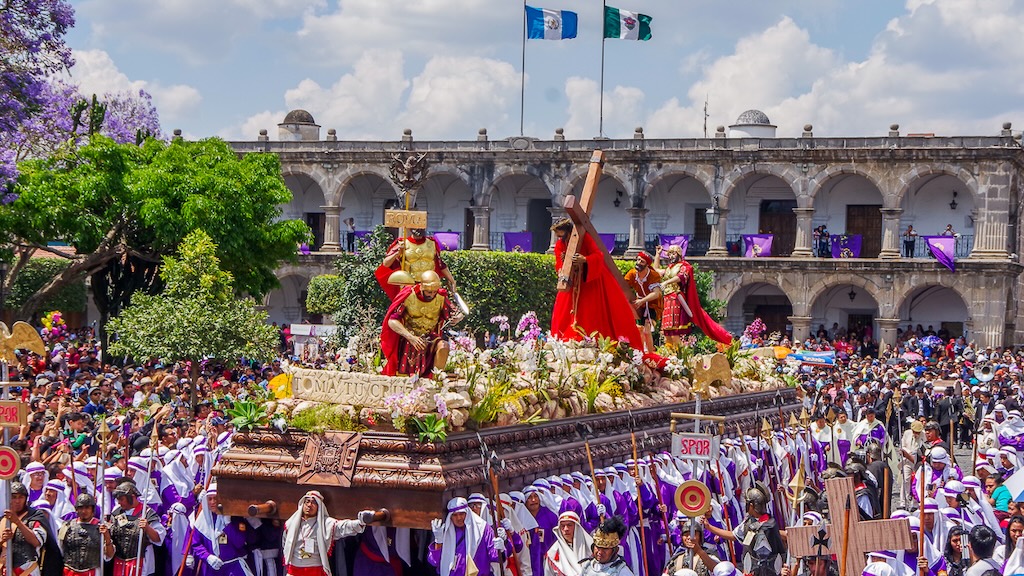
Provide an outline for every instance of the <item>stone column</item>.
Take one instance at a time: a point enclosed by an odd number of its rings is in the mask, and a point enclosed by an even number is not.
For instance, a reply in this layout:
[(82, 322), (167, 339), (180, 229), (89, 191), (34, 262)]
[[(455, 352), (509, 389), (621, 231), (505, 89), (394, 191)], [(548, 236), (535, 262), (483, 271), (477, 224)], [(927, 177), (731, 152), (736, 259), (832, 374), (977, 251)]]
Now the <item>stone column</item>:
[[(548, 208), (548, 210), (552, 216), (552, 223), (556, 222), (561, 219), (567, 217), (567, 214), (562, 206), (553, 206)], [(551, 230), (550, 237), (550, 243), (546, 253), (553, 254), (556, 240), (555, 232)]]
[(795, 258), (809, 258), (813, 256), (812, 247), (813, 236), (812, 231), (812, 219), (815, 208), (794, 208), (793, 210), (796, 215), (796, 235), (795, 246), (791, 256)]
[[(994, 259), (1005, 260), (1009, 257), (1006, 250), (1007, 226), (1006, 212), (1000, 213), (987, 207), (980, 212), (981, 219), (975, 221), (975, 230), (974, 245), (969, 257), (973, 259)], [(1004, 211), (1008, 206), (1008, 202), (1000, 202), (1004, 207)]]
[(726, 230), (729, 210), (724, 208), (719, 208), (720, 216), (719, 222), (717, 226), (713, 226), (711, 230), (710, 245), (706, 256), (720, 257), (724, 257), (728, 255), (726, 247)]
[[(901, 257), (900, 244), (900, 217), (903, 211), (903, 208), (882, 208), (881, 212), (883, 220), (882, 225), (882, 245), (879, 258), (884, 259), (898, 259)], [(895, 338), (895, 332), (893, 334)]]
[(897, 330), (900, 322), (900, 318), (875, 318), (879, 329), (878, 338), (879, 350), (884, 350), (885, 345), (896, 346)]
[(340, 216), (341, 208), (338, 206), (320, 206), (325, 213), (325, 219), (324, 242), (319, 251), (328, 252), (338, 252), (341, 250), (340, 237)]
[(626, 258), (635, 258), (638, 253), (645, 250), (645, 218), (649, 210), (645, 208), (627, 208), (626, 210), (630, 217), (629, 244), (625, 254)]
[(792, 340), (794, 344), (797, 342), (802, 342), (808, 338), (810, 333), (810, 326), (812, 318), (809, 316), (789, 316), (788, 319), (792, 326)]
[(478, 205), (471, 207), (474, 217), (474, 232), (472, 242), (471, 250), (480, 251), (490, 250), (490, 216), (491, 208), (488, 206), (482, 206)]

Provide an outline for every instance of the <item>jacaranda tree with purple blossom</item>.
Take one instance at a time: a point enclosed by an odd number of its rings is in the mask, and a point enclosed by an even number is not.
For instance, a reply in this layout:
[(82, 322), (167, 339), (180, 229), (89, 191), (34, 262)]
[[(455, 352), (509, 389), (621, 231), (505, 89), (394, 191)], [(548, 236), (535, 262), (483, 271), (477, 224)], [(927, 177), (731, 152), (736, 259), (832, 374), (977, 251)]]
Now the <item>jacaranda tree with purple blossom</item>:
[(64, 43), (64, 36), (74, 25), (74, 12), (69, 3), (63, 0), (4, 0), (0, 5), (0, 192), (5, 199), (9, 193), (6, 189), (16, 175), (17, 148), (21, 145), (22, 134), (21, 129), (25, 122), (42, 113), (50, 106), (50, 78), (59, 73), (68, 70), (73, 64), (70, 48)]

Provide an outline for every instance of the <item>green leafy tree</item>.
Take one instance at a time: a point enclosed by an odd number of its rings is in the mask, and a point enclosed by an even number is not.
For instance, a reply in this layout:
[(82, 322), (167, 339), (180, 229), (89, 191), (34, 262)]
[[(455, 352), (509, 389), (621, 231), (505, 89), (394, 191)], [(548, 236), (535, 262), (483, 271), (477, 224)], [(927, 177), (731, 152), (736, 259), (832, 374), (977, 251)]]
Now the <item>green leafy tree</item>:
[[(68, 261), (61, 258), (33, 258), (23, 269), (7, 294), (4, 301), (5, 308), (11, 310), (17, 309), (29, 298), (59, 274), (68, 266)], [(87, 292), (84, 280), (69, 284), (41, 303), (41, 309), (46, 310), (59, 310), (65, 313), (78, 312), (85, 312), (87, 303)]]
[(193, 377), (197, 376), (199, 361), (204, 358), (215, 358), (229, 365), (241, 358), (253, 360), (267, 360), (273, 357), (278, 340), (277, 329), (267, 323), (267, 313), (256, 310), (251, 299), (236, 298), (232, 274), (220, 267), (216, 246), (204, 231), (196, 231), (187, 236), (181, 244), (178, 258), (165, 257), (160, 275), (165, 285), (163, 292), (156, 295), (136, 293), (127, 307), (109, 323), (110, 333), (116, 337), (109, 349), (114, 356), (128, 355), (138, 359), (158, 358), (168, 361), (192, 361)]
[[(35, 250), (49, 251), (70, 261), (65, 269), (23, 303), (17, 316), (28, 319), (38, 312), (42, 302), (66, 285), (91, 277), (102, 330), (107, 318), (117, 314), (136, 292), (156, 293), (160, 288), (159, 269), (163, 256), (173, 254), (187, 234), (203, 229), (213, 241), (225, 270), (233, 274), (235, 291), (259, 298), (278, 285), (273, 272), (281, 262), (295, 260), (297, 246), (311, 237), (308, 227), (299, 220), (282, 220), (280, 207), (293, 198), (283, 180), (276, 154), (248, 154), (240, 158), (223, 140), (213, 139), (191, 142), (176, 139), (172, 143), (148, 138), (139, 145), (118, 143), (102, 135), (93, 135), (85, 145), (45, 159), (25, 161), (18, 166), (21, 173), (15, 187), (18, 199), (0, 207), (0, 244), (14, 247), (8, 285), (12, 284)], [(61, 242), (75, 249), (72, 256), (50, 246)]]

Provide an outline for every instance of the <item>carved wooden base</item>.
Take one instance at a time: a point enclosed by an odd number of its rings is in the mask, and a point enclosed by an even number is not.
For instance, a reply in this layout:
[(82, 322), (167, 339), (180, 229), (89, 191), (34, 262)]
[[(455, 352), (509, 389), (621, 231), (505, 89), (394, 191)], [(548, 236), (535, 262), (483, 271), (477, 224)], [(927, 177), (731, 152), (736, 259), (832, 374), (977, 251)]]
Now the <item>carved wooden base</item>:
[[(377, 432), (329, 434), (313, 441), (304, 433), (282, 435), (265, 431), (235, 434), (233, 446), (215, 468), (220, 500), (227, 514), (245, 515), (250, 505), (272, 500), (278, 504), (275, 517), (286, 518), (295, 511), (298, 500), (309, 489), (321, 490), (332, 517), (353, 518), (359, 510), (386, 508), (391, 511), (390, 525), (415, 528), (429, 528), (429, 520), (441, 516), (448, 498), (486, 491), (486, 472), (481, 460), (481, 438), (486, 445), (488, 456), (493, 450), (505, 466), (497, 471), (501, 491), (520, 489), (537, 478), (576, 471), (589, 472), (583, 440), (576, 431), (580, 422), (591, 427), (590, 440), (594, 466), (605, 467), (632, 457), (631, 426), (635, 431), (641, 456), (670, 449), (670, 412), (693, 412), (693, 402), (653, 407), (629, 412), (614, 412), (558, 420), (538, 425), (486, 428), (479, 433), (467, 432), (450, 435), (445, 443), (421, 444), (402, 434)], [(703, 414), (726, 416), (726, 436), (735, 436), (737, 423), (746, 434), (756, 435), (765, 416), (778, 425), (779, 403), (783, 405), (783, 419), (800, 408), (793, 389), (731, 396), (701, 403)]]

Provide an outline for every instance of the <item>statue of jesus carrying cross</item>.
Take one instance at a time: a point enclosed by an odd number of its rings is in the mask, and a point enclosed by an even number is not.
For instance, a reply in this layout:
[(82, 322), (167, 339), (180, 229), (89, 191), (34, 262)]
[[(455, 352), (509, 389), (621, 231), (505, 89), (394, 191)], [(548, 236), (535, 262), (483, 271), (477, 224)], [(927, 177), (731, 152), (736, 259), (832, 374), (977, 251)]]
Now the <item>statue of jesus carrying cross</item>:
[(644, 350), (643, 341), (636, 323), (636, 312), (626, 295), (630, 290), (589, 219), (589, 213), (600, 177), (604, 154), (599, 150), (594, 152), (579, 204), (572, 195), (567, 198), (564, 206), (570, 217), (557, 222), (551, 227), (557, 237), (555, 253), (559, 289), (552, 314), (552, 334), (559, 338), (577, 340), (597, 334), (613, 340), (625, 340), (636, 350)]

